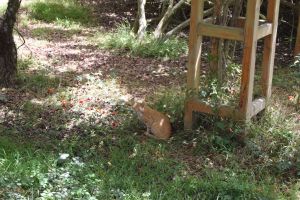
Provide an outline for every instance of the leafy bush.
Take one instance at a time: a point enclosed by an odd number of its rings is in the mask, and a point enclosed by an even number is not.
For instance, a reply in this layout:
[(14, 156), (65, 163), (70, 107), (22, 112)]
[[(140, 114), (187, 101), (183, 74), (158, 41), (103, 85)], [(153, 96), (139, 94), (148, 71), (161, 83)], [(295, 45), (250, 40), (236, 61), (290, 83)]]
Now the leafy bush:
[(160, 39), (156, 39), (150, 34), (146, 35), (143, 41), (138, 41), (128, 25), (123, 24), (118, 27), (115, 32), (107, 34), (100, 33), (96, 36), (96, 40), (100, 48), (115, 49), (130, 53), (136, 56), (147, 57), (172, 58), (176, 58), (183, 54), (186, 54), (187, 50), (187, 44), (185, 40), (177, 38)]

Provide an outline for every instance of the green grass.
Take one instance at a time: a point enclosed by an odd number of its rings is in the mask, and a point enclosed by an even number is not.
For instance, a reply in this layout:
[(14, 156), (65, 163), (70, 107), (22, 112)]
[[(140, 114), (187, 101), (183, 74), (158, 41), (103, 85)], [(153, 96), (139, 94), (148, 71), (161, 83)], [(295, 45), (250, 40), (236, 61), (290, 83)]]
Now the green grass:
[(42, 0), (38, 0), (25, 6), (29, 7), (28, 8), (30, 12), (30, 16), (34, 19), (41, 20), (49, 23), (50, 22), (55, 22), (61, 25), (68, 27), (74, 24), (80, 24), (85, 25), (91, 22), (91, 17), (90, 12), (91, 12), (89, 8), (81, 6), (76, 1), (72, 0), (65, 0), (58, 2), (57, 2), (53, 0), (47, 1)]
[[(174, 138), (167, 142), (157, 141), (141, 136), (142, 131), (137, 118), (131, 110), (125, 104), (118, 104), (113, 107), (119, 116), (111, 116), (104, 120), (120, 120), (119, 128), (111, 128), (109, 124), (102, 123), (94, 124), (92, 120), (83, 120), (76, 126), (70, 129), (65, 124), (70, 121), (77, 120), (76, 113), (69, 113), (58, 106), (37, 104), (31, 101), (23, 102), (20, 108), (21, 113), (13, 123), (13, 126), (0, 126), (0, 148), (0, 198), (5, 199), (25, 198), (54, 199), (208, 199), (298, 199), (300, 170), (299, 149), (300, 143), (293, 112), (290, 108), (283, 106), (280, 95), (276, 94), (269, 110), (262, 117), (251, 125), (245, 146), (239, 144), (227, 129), (232, 128), (234, 133), (238, 127), (227, 121), (206, 116), (202, 116), (197, 129), (192, 132), (182, 132), (179, 125), (174, 131)], [(182, 124), (182, 107), (184, 99), (184, 90), (174, 88), (159, 92), (147, 101), (155, 108), (170, 115), (174, 124)], [(23, 60), (20, 65), (27, 70), (33, 61)], [(65, 160), (58, 159), (61, 153), (69, 154), (69, 158)], [(32, 85), (40, 85), (39, 81), (33, 81)], [(66, 134), (64, 139), (59, 139), (62, 133)], [(93, 79), (95, 84), (100, 84)], [(43, 87), (37, 91), (30, 92), (39, 92)]]
[(71, 154), (67, 160), (60, 160), (58, 151), (51, 152), (50, 149), (36, 149), (34, 145), (23, 142), (17, 137), (13, 140), (6, 136), (0, 136), (0, 170), (1, 174), (0, 183), (0, 197), (6, 199), (13, 198), (65, 199), (167, 199), (236, 199), (273, 199), (277, 197), (271, 184), (257, 181), (243, 171), (238, 171), (227, 169), (223, 171), (214, 170), (205, 172), (201, 177), (190, 176), (184, 164), (169, 157), (170, 148), (167, 144), (150, 141), (146, 144), (140, 144), (136, 137), (124, 135), (114, 138), (108, 137), (101, 140), (97, 149), (89, 152), (85, 148), (85, 157), (79, 157), (70, 152), (60, 152)]
[(177, 58), (187, 53), (187, 44), (185, 40), (178, 38), (160, 39), (156, 39), (150, 34), (146, 35), (142, 42), (138, 41), (134, 35), (131, 31), (129, 26), (123, 24), (118, 27), (114, 32), (108, 33), (100, 33), (96, 35), (94, 39), (98, 44), (99, 48), (114, 49), (119, 51), (128, 52), (133, 55), (138, 56), (144, 57), (165, 58)]
[[(18, 74), (17, 78), (16, 83), (19, 88), (25, 92), (30, 92), (39, 93), (39, 95), (41, 95), (45, 96), (47, 93), (48, 89), (53, 88), (57, 88), (61, 82), (62, 81), (58, 78), (54, 76), (49, 75), (49, 71), (44, 68), (40, 63), (32, 58), (26, 58), (22, 59), (18, 59)], [(35, 70), (30, 72), (30, 68), (35, 68)]]
[(51, 40), (52, 41), (56, 39), (57, 39), (58, 36), (60, 40), (67, 38), (68, 39), (72, 38), (72, 36), (80, 33), (81, 31), (82, 30), (78, 27), (75, 27), (73, 26), (67, 29), (63, 28), (56, 28), (52, 27), (52, 28), (45, 27), (41, 27), (33, 29), (31, 33), (32, 35), (32, 37), (39, 39)]
[[(64, 74), (70, 86), (66, 87), (59, 78), (52, 76), (36, 59), (29, 58), (19, 60), (18, 67), (19, 71), (18, 84), (13, 88), (1, 91), (9, 97), (9, 102), (0, 107), (0, 199), (209, 199), (293, 199), (299, 199), (300, 183), (300, 146), (298, 112), (294, 102), (288, 101), (288, 96), (299, 90), (299, 74), (297, 70), (276, 71), (273, 84), (278, 88), (268, 110), (250, 125), (250, 130), (244, 146), (235, 138), (241, 127), (230, 121), (205, 115), (199, 115), (196, 130), (188, 132), (183, 132), (183, 110), (185, 95), (185, 89), (175, 87), (160, 91), (147, 98), (147, 103), (152, 107), (170, 116), (173, 126), (174, 137), (166, 142), (153, 140), (142, 135), (145, 128), (131, 108), (118, 99), (123, 95), (117, 80), (106, 80), (92, 73), (69, 77)], [(107, 34), (103, 33), (94, 38), (98, 43), (100, 48), (114, 49), (118, 51), (144, 57), (175, 58), (186, 53), (187, 49), (186, 42), (175, 38), (167, 40), (155, 40), (149, 34), (143, 43), (138, 43), (128, 27), (122, 25), (115, 32)], [(81, 7), (70, 1), (42, 1), (29, 5), (30, 13), (34, 14), (36, 8), (39, 15), (36, 19), (53, 22), (70, 27), (86, 20), (76, 18), (82, 14), (71, 6)], [(51, 37), (52, 32), (46, 28), (33, 29), (33, 35), (41, 39)], [(97, 110), (106, 109), (111, 115), (104, 117)], [(73, 34), (72, 30), (60, 33), (67, 37)], [(59, 159), (61, 153), (70, 155), (67, 159)], [(61, 106), (64, 101), (68, 103), (69, 107)], [(92, 97), (100, 98), (96, 100), (86, 101)], [(118, 127), (112, 127), (112, 123), (118, 123)], [(73, 86), (71, 79), (77, 79)], [(48, 88), (55, 90), (48, 94)], [(62, 11), (63, 15), (57, 14)]]
[(22, 90), (27, 91), (31, 91), (36, 93), (43, 94), (45, 95), (50, 88), (56, 88), (58, 87), (60, 83), (60, 79), (56, 77), (52, 77), (48, 76), (46, 71), (37, 71), (39, 72), (29, 73), (19, 73), (17, 81), (17, 84), (20, 85)]

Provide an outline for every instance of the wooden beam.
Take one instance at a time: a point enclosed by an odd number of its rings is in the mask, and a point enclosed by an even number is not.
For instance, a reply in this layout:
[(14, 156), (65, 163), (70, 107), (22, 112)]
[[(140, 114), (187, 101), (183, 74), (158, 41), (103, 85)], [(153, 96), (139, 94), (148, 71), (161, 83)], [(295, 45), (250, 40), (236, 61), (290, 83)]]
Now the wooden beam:
[(228, 27), (219, 25), (215, 25), (206, 23), (200, 23), (198, 29), (198, 34), (201, 35), (206, 36), (232, 40), (243, 41), (244, 39), (244, 30), (240, 28)]
[(265, 109), (266, 105), (266, 101), (265, 98), (259, 98), (255, 99), (252, 103), (252, 107), (251, 116), (252, 117), (256, 115), (260, 112)]
[[(241, 16), (237, 18), (235, 23), (236, 25), (236, 27), (244, 28), (246, 19), (246, 18)], [(266, 20), (262, 19), (259, 19), (259, 24), (262, 25), (266, 23)]]
[(190, 110), (203, 113), (220, 116), (221, 117), (232, 118), (236, 120), (238, 120), (242, 119), (242, 116), (240, 114), (240, 112), (236, 111), (234, 107), (226, 106), (221, 106), (217, 108), (213, 108), (210, 106), (196, 99), (193, 99), (187, 102), (187, 104)]
[(189, 47), (188, 67), (187, 80), (187, 85), (188, 89), (193, 90), (198, 90), (199, 85), (200, 69), (201, 60), (202, 42), (202, 37), (199, 37), (197, 33), (198, 24), (202, 22), (203, 20), (204, 0), (192, 0), (191, 5), (191, 17), (190, 26)]
[[(187, 87), (188, 91), (192, 92), (193, 95), (198, 92), (199, 85), (200, 71), (201, 58), (202, 44), (202, 37), (198, 36), (197, 32), (198, 24), (202, 22), (203, 22), (204, 8), (204, 0), (192, 0), (191, 3), (191, 13), (189, 43), (189, 53), (188, 62), (187, 83)], [(192, 115), (192, 111), (187, 105), (185, 108), (184, 124), (184, 128), (187, 129), (192, 129), (193, 122)]]
[(266, 101), (268, 101), (271, 95), (272, 82), (273, 76), (274, 62), (275, 56), (276, 42), (277, 34), (278, 20), (279, 14), (280, 0), (268, 0), (268, 4), (267, 19), (268, 23), (272, 23), (273, 24), (272, 29), (272, 34), (266, 37), (265, 36), (264, 44), (264, 48), (263, 52), (264, 52), (262, 64), (262, 89), (263, 95), (266, 99)]
[(242, 64), (242, 75), (241, 82), (240, 97), (239, 108), (245, 120), (247, 121), (251, 119), (251, 110), (253, 94), (254, 81), (255, 67), (256, 56), (257, 40), (257, 35), (259, 22), (260, 6), (261, 0), (247, 0), (247, 8), (245, 26), (245, 31), (244, 52)]
[(259, 26), (258, 30), (257, 37), (258, 40), (272, 34), (273, 29), (273, 25), (270, 23), (266, 23), (264, 24)]

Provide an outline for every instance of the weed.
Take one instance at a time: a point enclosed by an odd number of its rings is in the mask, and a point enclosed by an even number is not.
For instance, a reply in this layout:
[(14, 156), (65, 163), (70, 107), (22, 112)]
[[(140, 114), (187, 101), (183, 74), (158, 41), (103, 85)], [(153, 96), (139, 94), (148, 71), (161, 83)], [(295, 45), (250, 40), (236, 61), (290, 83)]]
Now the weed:
[(289, 115), (286, 111), (286, 108), (272, 106), (274, 107), (269, 107), (267, 112), (261, 117), (259, 121), (252, 123), (249, 137), (253, 137), (252, 141), (260, 148), (259, 152), (260, 156), (266, 156), (271, 160), (270, 167), (270, 171), (281, 174), (286, 172), (293, 171), (300, 176), (300, 171), (298, 171), (297, 166), (297, 162), (299, 162), (298, 155), (300, 144), (300, 138), (297, 132), (297, 123), (295, 123), (293, 115)]
[(217, 75), (213, 73), (203, 74), (201, 77), (200, 90), (198, 95), (199, 99), (203, 101), (205, 103), (214, 106), (227, 105), (231, 105), (236, 106), (238, 98), (241, 73), (241, 69), (240, 65), (234, 63), (230, 63), (226, 68), (226, 72), (222, 81), (218, 80)]
[(107, 34), (100, 33), (96, 35), (94, 39), (98, 44), (100, 48), (114, 49), (123, 51), (128, 52), (136, 56), (147, 57), (174, 58), (178, 57), (184, 54), (186, 54), (187, 50), (187, 46), (186, 41), (178, 38), (160, 39), (155, 39), (152, 35), (148, 34), (142, 41), (138, 41), (134, 35), (131, 31), (130, 26), (123, 24), (118, 27), (117, 30), (111, 33)]
[(169, 117), (172, 124), (173, 124), (173, 128), (178, 129), (183, 126), (183, 114), (185, 98), (185, 92), (183, 88), (172, 88), (168, 89), (164, 89), (160, 91), (157, 91), (153, 96), (149, 98), (149, 102), (153, 105), (149, 105), (152, 107), (163, 113), (164, 113)]
[(36, 93), (43, 95), (47, 94), (48, 89), (51, 88), (56, 88), (59, 86), (60, 80), (59, 78), (55, 77), (48, 77), (50, 76), (46, 75), (46, 72), (41, 71), (36, 73), (31, 74), (25, 73), (19, 73), (18, 78), (18, 85), (20, 85), (21, 89), (26, 91), (32, 91)]
[(200, 177), (190, 176), (185, 166), (175, 160), (168, 158), (168, 149), (166, 144), (160, 144), (156, 142), (150, 142), (147, 144), (139, 144), (134, 136), (121, 137), (117, 136), (116, 138), (108, 137), (103, 139), (99, 144), (102, 153), (95, 154), (86, 161), (82, 158), (70, 155), (68, 159), (60, 160), (57, 152), (51, 153), (44, 150), (37, 150), (24, 144), (20, 145), (15, 141), (13, 142), (1, 137), (0, 148), (2, 150), (0, 154), (0, 171), (2, 175), (0, 179), (1, 190), (0, 195), (1, 198), (12, 198), (59, 199), (113, 199), (117, 198), (126, 199), (214, 199), (253, 199), (257, 198), (274, 199), (280, 193), (274, 193), (274, 189), (270, 183), (257, 181), (250, 175), (243, 171), (227, 169), (220, 171), (207, 171)]
[(29, 69), (35, 62), (32, 58), (27, 58), (23, 59), (19, 59), (18, 62), (18, 70), (25, 71)]
[(64, 26), (69, 27), (75, 23), (84, 24), (89, 23), (92, 21), (90, 15), (90, 11), (87, 7), (83, 7), (76, 2), (72, 0), (64, 0), (58, 3), (58, 2), (52, 0), (50, 1), (46, 1), (40, 0), (42, 1), (36, 1), (28, 5), (27, 5), (29, 9), (31, 17), (35, 19), (40, 20), (47, 22), (56, 22)]
[(39, 39), (53, 40), (57, 39), (58, 35), (60, 40), (63, 38), (72, 38), (72, 36), (77, 34), (81, 32), (81, 31), (82, 30), (77, 27), (67, 28), (69, 29), (63, 28), (52, 28), (44, 27), (41, 27), (33, 29), (31, 33), (33, 37), (35, 37)]

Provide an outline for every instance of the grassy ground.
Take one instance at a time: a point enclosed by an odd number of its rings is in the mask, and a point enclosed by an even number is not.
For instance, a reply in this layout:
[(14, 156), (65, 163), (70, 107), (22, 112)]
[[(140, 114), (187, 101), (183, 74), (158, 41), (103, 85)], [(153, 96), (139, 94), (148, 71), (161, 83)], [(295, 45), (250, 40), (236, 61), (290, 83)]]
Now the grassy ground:
[[(19, 24), (19, 29), (24, 35), (27, 45), (20, 48), (19, 73), (17, 84), (11, 88), (3, 88), (0, 93), (6, 96), (6, 101), (0, 101), (0, 199), (241, 199), (300, 199), (300, 126), (299, 103), (296, 99), (300, 89), (300, 76), (298, 68), (280, 68), (275, 71), (273, 98), (268, 110), (251, 124), (245, 144), (240, 144), (238, 134), (239, 126), (232, 122), (207, 116), (199, 116), (198, 128), (191, 132), (183, 132), (182, 127), (184, 96), (185, 58), (168, 58), (182, 55), (184, 48), (173, 48), (174, 42), (164, 44), (163, 52), (156, 52), (157, 47), (163, 44), (157, 43), (151, 50), (136, 46), (134, 39), (127, 32), (121, 34), (120, 30), (106, 33), (93, 24), (88, 24), (83, 20), (91, 21), (85, 13), (93, 13), (73, 1), (63, 1), (59, 3), (52, 1), (39, 1), (38, 3), (26, 2)], [(167, 142), (157, 141), (143, 136), (144, 128), (126, 102), (130, 97), (141, 98), (146, 97), (148, 103), (153, 107), (168, 114), (173, 122), (174, 136)], [(118, 40), (111, 39), (118, 34)], [(125, 39), (122, 44), (122, 35)]]

